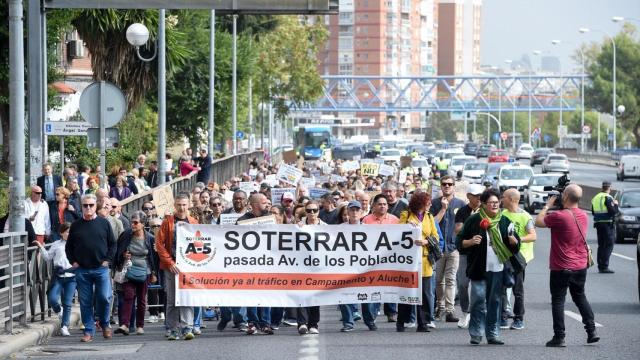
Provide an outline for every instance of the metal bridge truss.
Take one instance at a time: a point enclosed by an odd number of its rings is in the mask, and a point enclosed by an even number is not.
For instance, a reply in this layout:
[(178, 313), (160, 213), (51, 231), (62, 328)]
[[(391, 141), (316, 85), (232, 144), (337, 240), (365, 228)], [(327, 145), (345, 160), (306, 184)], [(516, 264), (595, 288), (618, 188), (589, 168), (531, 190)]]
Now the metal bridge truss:
[(292, 110), (306, 112), (474, 112), (549, 111), (572, 111), (580, 107), (580, 97), (581, 82), (589, 79), (582, 75), (552, 76), (453, 76), (419, 77), (351, 76), (324, 76), (323, 96), (315, 103), (303, 104), (294, 104)]

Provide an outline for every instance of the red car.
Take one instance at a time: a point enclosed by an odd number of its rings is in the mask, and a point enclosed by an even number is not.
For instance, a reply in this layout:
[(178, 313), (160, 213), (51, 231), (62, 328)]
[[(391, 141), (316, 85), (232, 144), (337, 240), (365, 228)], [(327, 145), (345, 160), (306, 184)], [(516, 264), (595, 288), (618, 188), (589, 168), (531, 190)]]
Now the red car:
[(509, 155), (507, 151), (505, 150), (494, 150), (490, 152), (488, 159), (489, 164), (490, 163), (497, 162), (508, 162), (509, 160)]

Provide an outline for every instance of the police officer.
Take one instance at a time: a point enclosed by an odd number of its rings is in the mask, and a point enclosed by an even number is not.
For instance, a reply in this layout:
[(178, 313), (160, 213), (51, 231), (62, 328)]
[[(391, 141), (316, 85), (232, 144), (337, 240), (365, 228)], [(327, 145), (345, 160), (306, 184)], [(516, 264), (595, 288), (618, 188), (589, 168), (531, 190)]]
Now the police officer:
[(608, 181), (603, 181), (602, 186), (602, 191), (597, 194), (592, 200), (592, 211), (594, 218), (594, 226), (597, 231), (598, 242), (597, 257), (598, 268), (600, 273), (611, 274), (615, 272), (609, 268), (609, 260), (614, 246), (615, 236), (613, 221), (614, 217), (618, 211), (618, 203), (610, 194), (612, 184)]

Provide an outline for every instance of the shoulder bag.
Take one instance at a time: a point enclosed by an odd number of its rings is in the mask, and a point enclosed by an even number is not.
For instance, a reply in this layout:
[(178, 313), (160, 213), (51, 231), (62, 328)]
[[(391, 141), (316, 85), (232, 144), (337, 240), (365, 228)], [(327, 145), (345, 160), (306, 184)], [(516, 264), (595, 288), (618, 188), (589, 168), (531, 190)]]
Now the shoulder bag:
[(574, 219), (574, 221), (583, 239), (587, 252), (587, 268), (593, 266), (595, 262), (594, 262), (592, 254), (592, 251), (586, 240), (586, 237), (579, 225), (576, 217), (572, 210), (568, 209), (567, 209), (572, 215)]

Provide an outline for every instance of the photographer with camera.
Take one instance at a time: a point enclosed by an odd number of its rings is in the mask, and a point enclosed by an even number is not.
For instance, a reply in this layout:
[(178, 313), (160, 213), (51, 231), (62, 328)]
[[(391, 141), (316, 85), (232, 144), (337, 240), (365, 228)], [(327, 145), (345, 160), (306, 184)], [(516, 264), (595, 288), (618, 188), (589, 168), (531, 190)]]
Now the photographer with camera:
[(615, 272), (609, 268), (609, 261), (614, 245), (615, 239), (615, 235), (613, 222), (614, 218), (618, 211), (618, 202), (610, 195), (611, 187), (611, 182), (607, 181), (603, 181), (602, 185), (602, 189), (591, 201), (592, 206), (591, 210), (594, 218), (594, 227), (596, 228), (598, 241), (597, 260), (598, 269), (600, 273), (608, 274), (612, 274)]
[[(585, 294), (585, 285), (589, 256), (585, 238), (588, 221), (587, 214), (577, 207), (582, 196), (582, 187), (572, 184), (565, 188), (560, 199), (556, 196), (550, 196), (547, 202), (538, 215), (535, 222), (536, 226), (543, 228), (551, 228), (551, 245), (549, 261), (550, 273), (550, 286), (554, 335), (552, 339), (546, 343), (546, 347), (565, 347), (564, 303), (567, 289), (569, 289), (573, 300), (580, 312), (588, 336), (587, 343), (593, 343), (600, 341), (595, 328), (594, 314)], [(550, 207), (557, 206), (556, 202), (560, 202), (564, 209), (548, 213)]]

